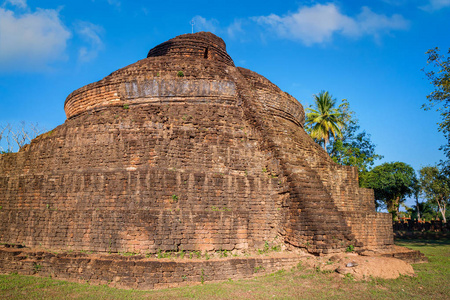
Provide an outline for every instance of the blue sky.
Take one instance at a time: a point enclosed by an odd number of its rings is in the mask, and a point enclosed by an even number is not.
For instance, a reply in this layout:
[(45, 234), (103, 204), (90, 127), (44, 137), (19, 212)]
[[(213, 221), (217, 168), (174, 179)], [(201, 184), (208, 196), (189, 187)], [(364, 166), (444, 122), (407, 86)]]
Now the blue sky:
[(40, 126), (50, 130), (65, 121), (63, 106), (65, 98), (74, 90), (89, 83), (99, 80), (112, 72), (145, 57), (149, 49), (177, 35), (191, 32), (190, 21), (194, 20), (194, 31), (212, 31), (224, 39), (229, 53), (237, 65), (256, 71), (296, 98), (306, 107), (312, 102), (312, 95), (326, 89), (339, 100), (346, 98), (360, 121), (360, 126), (370, 134), (378, 153), (385, 156), (382, 162), (403, 161), (417, 169), (437, 162), (444, 157), (438, 147), (446, 142), (437, 129), (438, 113), (420, 109), (432, 89), (421, 69), (426, 66), (426, 50), (439, 46), (445, 53), (450, 47), (450, 0), (292, 1), (196, 1), (141, 1), (95, 0), (62, 1), (38, 0), (0, 0), (0, 123), (38, 122)]

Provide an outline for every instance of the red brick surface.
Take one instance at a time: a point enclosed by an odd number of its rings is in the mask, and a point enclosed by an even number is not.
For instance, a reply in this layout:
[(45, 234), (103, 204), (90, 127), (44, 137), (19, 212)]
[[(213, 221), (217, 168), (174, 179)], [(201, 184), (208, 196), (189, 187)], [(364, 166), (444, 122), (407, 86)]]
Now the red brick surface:
[(53, 130), (38, 137), (17, 153), (0, 155), (0, 242), (67, 250), (90, 250), (102, 252), (132, 251), (154, 253), (159, 250), (208, 250), (261, 248), (264, 243), (276, 239), (317, 254), (344, 251), (350, 244), (360, 249), (388, 247), (393, 244), (391, 216), (375, 212), (372, 191), (359, 188), (356, 169), (337, 165), (303, 130), (304, 112), (301, 104), (262, 76), (248, 70), (235, 67), (221, 39), (207, 32), (177, 37), (150, 50), (148, 58), (114, 72), (103, 79), (74, 91), (65, 102), (66, 122)]

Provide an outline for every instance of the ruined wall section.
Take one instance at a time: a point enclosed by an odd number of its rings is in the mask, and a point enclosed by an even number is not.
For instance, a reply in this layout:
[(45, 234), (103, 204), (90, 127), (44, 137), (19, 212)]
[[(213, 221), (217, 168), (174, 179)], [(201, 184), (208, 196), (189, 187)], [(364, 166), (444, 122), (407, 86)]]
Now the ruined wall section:
[(193, 250), (245, 249), (251, 247), (262, 247), (265, 241), (272, 241), (277, 234), (280, 212), (276, 209), (282, 204), (278, 195), (279, 181), (262, 171), (266, 158), (260, 151), (252, 128), (243, 121), (242, 114), (236, 106), (207, 104), (161, 105), (160, 104), (83, 113), (34, 141), (19, 153), (0, 156), (0, 242), (24, 244), (28, 246), (41, 246), (51, 249), (79, 249), (99, 251), (122, 251)]
[[(297, 128), (304, 123), (299, 123), (288, 116), (280, 114), (273, 110), (270, 100), (277, 99), (277, 104), (289, 101), (290, 96), (284, 93), (262, 76), (248, 70), (239, 68), (240, 71), (255, 91), (252, 105), (257, 105), (263, 113), (257, 116), (263, 121), (261, 127), (273, 143), (272, 151), (279, 160), (282, 171), (289, 179), (289, 206), (285, 225), (287, 241), (299, 247), (305, 247), (312, 252), (332, 252), (339, 251), (351, 244), (356, 246), (371, 245), (389, 245), (393, 243), (391, 222), (389, 214), (375, 214), (373, 191), (359, 188), (356, 168), (336, 165), (321, 148), (310, 139), (304, 131)], [(370, 225), (357, 226), (358, 221), (365, 221), (369, 219), (368, 214), (372, 217)], [(386, 237), (381, 241), (379, 237)]]
[[(374, 192), (369, 189), (359, 188), (358, 183), (358, 172), (354, 167), (339, 165), (333, 162), (323, 149), (309, 138), (298, 138), (295, 140), (299, 146), (293, 151), (279, 135), (274, 135), (274, 139), (281, 138), (277, 142), (278, 146), (288, 150), (284, 154), (290, 160), (296, 161), (301, 156), (305, 158), (311, 168), (317, 170), (317, 173), (338, 207), (344, 211), (375, 211), (375, 205), (372, 197)], [(267, 115), (287, 122), (280, 123), (274, 126), (281, 128), (291, 128), (291, 130), (285, 130), (291, 138), (299, 135), (296, 126), (292, 127), (291, 123), (303, 128), (304, 118), (304, 114), (303, 109), (293, 110), (291, 107), (301, 106), (295, 98), (281, 91), (278, 87), (262, 76), (254, 72), (241, 68), (239, 68), (243, 74), (254, 88), (257, 95), (257, 100), (261, 103), (261, 107)], [(287, 107), (287, 102), (290, 107)]]
[(328, 253), (341, 251), (350, 244), (354, 243), (354, 238), (335, 206), (330, 195), (324, 187), (316, 171), (311, 169), (303, 157), (298, 154), (298, 148), (311, 146), (302, 144), (302, 139), (308, 139), (306, 133), (299, 128), (303, 123), (304, 117), (303, 108), (298, 104), (301, 109), (301, 122), (292, 122), (291, 118), (278, 114), (274, 114), (270, 104), (270, 99), (277, 99), (283, 102), (290, 102), (291, 97), (284, 93), (262, 76), (242, 68), (238, 68), (240, 79), (235, 82), (246, 82), (245, 86), (239, 88), (245, 92), (245, 110), (248, 110), (247, 116), (253, 119), (255, 126), (266, 136), (265, 147), (279, 163), (270, 167), (276, 168), (278, 173), (282, 174), (285, 179), (285, 184), (283, 210), (284, 222), (280, 229), (286, 242), (295, 246), (305, 248), (314, 253)]
[(362, 247), (365, 249), (374, 249), (376, 250), (388, 247), (394, 244), (392, 226), (392, 215), (385, 213), (378, 213), (374, 211), (370, 212), (364, 211), (356, 212), (346, 211), (348, 212), (343, 212), (346, 222), (355, 236), (358, 243), (353, 246)]

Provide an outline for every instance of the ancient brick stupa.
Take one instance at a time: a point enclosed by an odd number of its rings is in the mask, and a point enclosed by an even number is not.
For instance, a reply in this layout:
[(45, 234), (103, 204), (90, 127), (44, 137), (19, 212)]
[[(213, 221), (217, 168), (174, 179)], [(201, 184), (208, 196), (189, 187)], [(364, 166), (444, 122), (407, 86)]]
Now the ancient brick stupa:
[(210, 33), (201, 32), (178, 36), (151, 49), (146, 58), (114, 72), (103, 79), (74, 91), (65, 102), (66, 122), (35, 139), (17, 153), (0, 155), (0, 243), (17, 244), (54, 250), (87, 250), (99, 252), (115, 252), (128, 251), (144, 253), (185, 250), (243, 250), (259, 248), (267, 242), (301, 248), (315, 254), (341, 252), (351, 245), (356, 249), (383, 248), (393, 243), (391, 218), (389, 214), (375, 213), (373, 191), (359, 188), (356, 168), (336, 165), (321, 148), (304, 132), (304, 110), (300, 103), (259, 74), (235, 66), (222, 39)]

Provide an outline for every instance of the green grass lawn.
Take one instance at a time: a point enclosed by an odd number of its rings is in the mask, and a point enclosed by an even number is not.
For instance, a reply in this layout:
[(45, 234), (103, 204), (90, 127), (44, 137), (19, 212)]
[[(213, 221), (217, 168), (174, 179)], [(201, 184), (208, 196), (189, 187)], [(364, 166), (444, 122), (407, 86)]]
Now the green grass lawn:
[(348, 278), (341, 278), (334, 274), (325, 274), (299, 266), (291, 270), (279, 271), (272, 274), (248, 280), (242, 280), (217, 283), (206, 283), (202, 285), (153, 291), (122, 290), (103, 286), (94, 286), (31, 276), (13, 275), (0, 275), (0, 299), (209, 299), (355, 299), (450, 299), (450, 239), (440, 240), (398, 240), (396, 244), (421, 251), (428, 257), (429, 263), (413, 265), (416, 277), (401, 277), (395, 280), (372, 279), (366, 282), (356, 282)]

